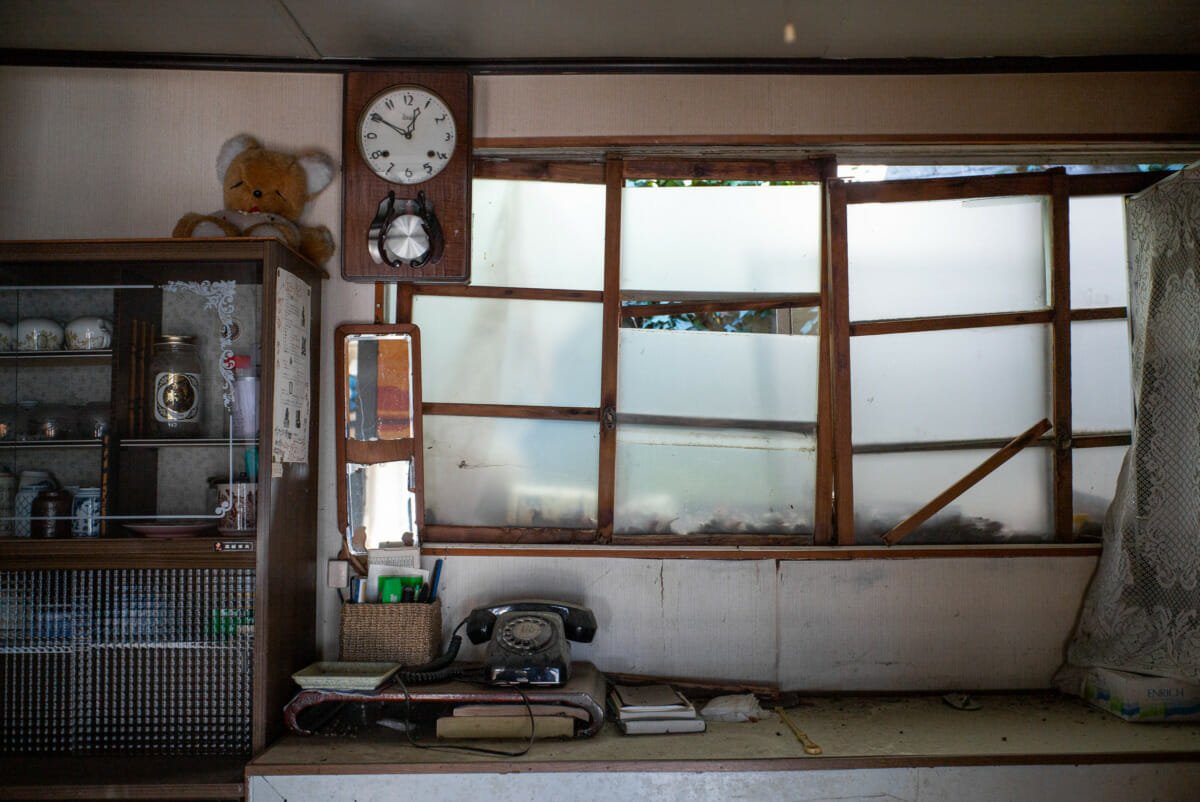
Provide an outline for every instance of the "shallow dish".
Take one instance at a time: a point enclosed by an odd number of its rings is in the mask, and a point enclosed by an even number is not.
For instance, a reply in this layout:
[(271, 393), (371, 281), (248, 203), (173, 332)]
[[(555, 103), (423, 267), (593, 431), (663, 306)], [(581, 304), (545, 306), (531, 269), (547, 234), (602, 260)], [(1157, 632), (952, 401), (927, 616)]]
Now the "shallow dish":
[(350, 691), (373, 691), (386, 682), (400, 667), (400, 663), (388, 662), (317, 662), (292, 675), (296, 683), (303, 688)]

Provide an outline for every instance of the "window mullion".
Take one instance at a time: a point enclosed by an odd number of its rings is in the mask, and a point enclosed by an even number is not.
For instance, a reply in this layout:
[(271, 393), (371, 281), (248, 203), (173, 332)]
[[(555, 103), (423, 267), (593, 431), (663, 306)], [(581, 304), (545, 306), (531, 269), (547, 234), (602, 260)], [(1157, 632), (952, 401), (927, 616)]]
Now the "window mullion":
[(835, 528), (835, 542), (840, 545), (854, 545), (853, 491), (852, 484), (853, 462), (851, 434), (850, 361), (848, 287), (848, 256), (846, 183), (832, 179), (826, 186), (828, 252), (827, 257), (827, 304), (822, 308), (828, 318), (829, 405), (832, 428), (831, 463), (833, 475), (833, 521)]
[(1070, 278), (1069, 213), (1069, 180), (1064, 170), (1051, 174), (1050, 231), (1050, 282), (1052, 315), (1051, 330), (1052, 343), (1051, 364), (1052, 400), (1054, 435), (1053, 476), (1054, 492), (1054, 521), (1055, 539), (1062, 541), (1073, 540), (1073, 490)]
[(623, 162), (619, 157), (609, 156), (605, 166), (605, 247), (603, 293), (600, 407), (601, 412), (599, 452), (597, 512), (599, 537), (600, 543), (611, 543), (613, 535), (615, 496), (616, 442), (615, 414), (617, 401), (617, 356), (621, 318), (620, 263), (622, 191), (624, 180)]
[(821, 177), (822, 187), (820, 233), (822, 270), (820, 279), (818, 380), (816, 454), (817, 467), (815, 480), (814, 541), (815, 545), (830, 545), (834, 540), (833, 502), (834, 498), (834, 467), (831, 378), (829, 268), (830, 251), (829, 182), (836, 179), (837, 171), (836, 159), (822, 164)]

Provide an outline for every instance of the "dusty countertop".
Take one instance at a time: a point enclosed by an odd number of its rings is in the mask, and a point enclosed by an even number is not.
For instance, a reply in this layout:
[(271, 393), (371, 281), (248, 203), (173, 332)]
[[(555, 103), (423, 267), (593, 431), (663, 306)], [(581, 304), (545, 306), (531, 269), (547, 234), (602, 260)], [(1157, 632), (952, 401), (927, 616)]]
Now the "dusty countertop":
[[(413, 747), (404, 734), (375, 725), (355, 735), (285, 736), (246, 767), (249, 775), (287, 774), (488, 771), (721, 770), (785, 770), (883, 766), (1119, 762), (1200, 760), (1200, 722), (1150, 724), (1126, 722), (1073, 697), (1050, 693), (973, 694), (981, 709), (960, 711), (946, 704), (940, 695), (838, 696), (806, 697), (786, 711), (792, 722), (823, 750), (820, 756), (808, 756), (792, 731), (772, 712), (758, 722), (709, 724), (708, 732), (698, 734), (625, 736), (609, 721), (594, 738), (566, 741), (539, 741), (522, 757), (499, 757)], [(516, 751), (524, 742), (472, 741), (474, 745)], [(425, 734), (417, 742), (432, 746), (440, 743)]]

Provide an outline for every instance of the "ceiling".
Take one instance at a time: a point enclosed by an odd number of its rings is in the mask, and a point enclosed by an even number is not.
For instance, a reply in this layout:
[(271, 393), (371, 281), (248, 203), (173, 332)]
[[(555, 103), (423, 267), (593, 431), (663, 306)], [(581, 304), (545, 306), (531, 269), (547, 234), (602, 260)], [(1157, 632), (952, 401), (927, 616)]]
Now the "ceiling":
[[(878, 59), (1012, 57), (1194, 56), (1200, 53), (1200, 11), (1195, 0), (763, 0), (575, 0), (407, 0), (0, 0), (0, 48), (314, 60), (390, 60), (433, 59), (459, 61), (604, 60)], [(787, 21), (795, 27), (795, 42), (785, 43), (783, 33)]]

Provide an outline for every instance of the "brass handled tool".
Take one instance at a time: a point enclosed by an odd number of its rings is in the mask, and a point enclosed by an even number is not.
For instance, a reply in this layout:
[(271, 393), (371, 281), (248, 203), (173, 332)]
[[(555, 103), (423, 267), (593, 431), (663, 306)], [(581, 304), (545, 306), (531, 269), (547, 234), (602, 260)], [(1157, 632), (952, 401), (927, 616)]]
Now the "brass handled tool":
[(795, 725), (782, 708), (777, 706), (774, 709), (781, 719), (792, 731), (803, 746), (805, 753), (811, 755), (819, 755), (823, 753), (821, 747), (814, 742), (802, 731)]

